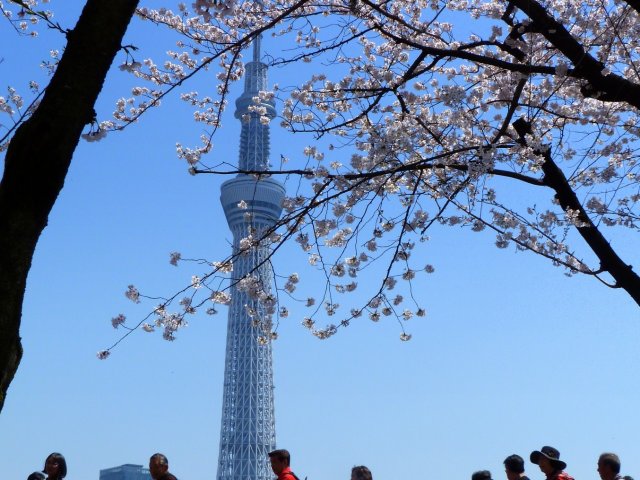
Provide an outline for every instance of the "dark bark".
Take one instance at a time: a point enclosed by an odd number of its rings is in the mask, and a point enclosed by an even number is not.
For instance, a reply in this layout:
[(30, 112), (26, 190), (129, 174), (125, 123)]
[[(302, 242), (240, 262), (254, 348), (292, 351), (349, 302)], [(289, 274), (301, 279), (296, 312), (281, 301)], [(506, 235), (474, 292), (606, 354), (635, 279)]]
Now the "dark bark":
[[(625, 263), (618, 255), (595, 224), (591, 220), (568, 181), (565, 175), (552, 158), (550, 150), (547, 149), (539, 153), (545, 158), (542, 168), (544, 174), (543, 183), (555, 191), (556, 198), (564, 211), (570, 209), (578, 213), (578, 218), (582, 224), (576, 228), (579, 233), (599, 259), (601, 270), (609, 273), (616, 282), (615, 287), (624, 289), (639, 306), (640, 304), (640, 276), (633, 270), (632, 266)], [(526, 144), (525, 135), (531, 132), (531, 125), (522, 118), (512, 124), (519, 135), (521, 143)]]
[(556, 48), (561, 52), (573, 63), (574, 67), (571, 76), (582, 79), (587, 83), (581, 92), (586, 96), (596, 98), (602, 101), (619, 102), (625, 102), (640, 110), (640, 86), (614, 73), (602, 74), (605, 65), (587, 52), (582, 44), (572, 36), (570, 32), (550, 14), (548, 10), (535, 0), (512, 0), (511, 3), (522, 10), (532, 21), (538, 31)]
[(19, 331), (26, 280), (38, 239), (47, 224), (49, 214), (63, 186), (70, 163), (84, 126), (94, 118), (94, 105), (115, 56), (121, 46), (122, 39), (139, 0), (88, 0), (75, 28), (68, 33), (66, 49), (38, 108), (31, 117), (17, 129), (6, 153), (4, 171), (0, 188), (0, 411), (3, 406), (7, 391), (19, 364), (22, 354)]
[(640, 0), (625, 0), (625, 2), (640, 14)]

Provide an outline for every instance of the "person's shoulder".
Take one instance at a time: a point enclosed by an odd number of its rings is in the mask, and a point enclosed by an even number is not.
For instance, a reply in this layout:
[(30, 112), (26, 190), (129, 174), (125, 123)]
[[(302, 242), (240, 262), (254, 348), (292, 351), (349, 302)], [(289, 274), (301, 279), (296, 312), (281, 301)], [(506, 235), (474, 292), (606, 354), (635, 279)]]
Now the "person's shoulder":
[(168, 472), (159, 480), (178, 480), (174, 475)]

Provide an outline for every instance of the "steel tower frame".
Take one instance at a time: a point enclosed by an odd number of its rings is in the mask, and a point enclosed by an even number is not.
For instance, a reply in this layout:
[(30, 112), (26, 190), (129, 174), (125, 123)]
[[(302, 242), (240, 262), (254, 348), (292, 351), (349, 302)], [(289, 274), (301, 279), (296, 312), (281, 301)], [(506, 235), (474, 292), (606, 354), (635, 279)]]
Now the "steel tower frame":
[[(270, 178), (258, 179), (254, 175), (240, 174), (222, 184), (220, 198), (229, 227), (233, 235), (233, 270), (227, 335), (222, 416), (217, 480), (272, 480), (268, 453), (275, 448), (275, 423), (271, 340), (268, 332), (255, 325), (250, 314), (251, 310), (259, 317), (266, 315), (265, 307), (237, 288), (237, 282), (248, 274), (258, 277), (265, 291), (270, 291), (273, 278), (268, 259), (270, 248), (266, 243), (247, 252), (240, 252), (240, 240), (248, 236), (252, 229), (258, 235), (274, 225), (280, 218), (285, 189), (281, 183)], [(244, 91), (236, 102), (235, 117), (242, 121), (239, 161), (239, 170), (264, 170), (268, 168), (269, 146), (269, 126), (261, 123), (260, 114), (249, 107), (263, 107), (270, 120), (276, 116), (273, 100), (256, 100), (260, 91), (267, 90), (267, 66), (260, 61), (261, 40), (258, 36), (253, 43), (253, 60), (246, 64)]]

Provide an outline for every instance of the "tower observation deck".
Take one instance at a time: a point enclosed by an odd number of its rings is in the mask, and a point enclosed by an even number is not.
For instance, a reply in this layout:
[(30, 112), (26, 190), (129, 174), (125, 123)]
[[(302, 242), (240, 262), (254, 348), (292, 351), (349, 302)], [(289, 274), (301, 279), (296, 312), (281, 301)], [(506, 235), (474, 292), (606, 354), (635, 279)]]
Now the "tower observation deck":
[[(264, 291), (270, 291), (273, 278), (267, 259), (271, 249), (267, 244), (240, 254), (240, 241), (254, 231), (258, 235), (274, 225), (280, 217), (285, 190), (281, 183), (270, 178), (259, 179), (252, 175), (238, 174), (236, 177), (223, 183), (220, 198), (229, 227), (233, 235), (233, 270), (227, 335), (222, 415), (217, 480), (271, 480), (273, 476), (267, 454), (275, 448), (275, 427), (271, 339), (267, 333), (252, 324), (251, 309), (260, 319), (266, 313), (264, 307), (236, 287), (238, 281), (248, 274), (258, 277)], [(261, 123), (259, 112), (251, 111), (250, 107), (263, 107), (270, 119), (275, 117), (275, 109), (273, 100), (254, 101), (261, 91), (267, 90), (267, 65), (260, 61), (260, 37), (254, 40), (252, 61), (246, 64), (244, 91), (236, 102), (235, 117), (242, 121), (239, 162), (239, 170), (261, 171), (268, 169), (269, 145), (269, 126)]]

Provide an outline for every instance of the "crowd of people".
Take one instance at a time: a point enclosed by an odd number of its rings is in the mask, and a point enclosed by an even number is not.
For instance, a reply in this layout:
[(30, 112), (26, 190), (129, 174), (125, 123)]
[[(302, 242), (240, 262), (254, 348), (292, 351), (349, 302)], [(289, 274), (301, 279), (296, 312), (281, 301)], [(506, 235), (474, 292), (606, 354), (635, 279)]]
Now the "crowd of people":
[[(572, 476), (565, 472), (567, 465), (564, 461), (560, 460), (560, 453), (556, 448), (549, 446), (545, 446), (538, 450), (533, 451), (530, 455), (530, 459), (531, 463), (538, 465), (539, 469), (545, 476), (547, 480), (574, 480)], [(614, 453), (607, 452), (601, 454), (597, 463), (597, 470), (601, 480), (634, 480), (629, 476), (623, 476), (620, 474), (621, 468), (621, 463), (619, 457)], [(530, 480), (525, 473), (524, 463), (524, 459), (516, 454), (507, 457), (504, 461), (505, 471), (507, 480)], [(483, 470), (472, 473), (472, 480), (493, 480), (490, 471)]]
[[(530, 461), (538, 467), (548, 480), (575, 480), (565, 471), (567, 464), (560, 459), (560, 453), (555, 447), (545, 446), (538, 450), (533, 451), (530, 455)], [(63, 480), (67, 473), (67, 465), (64, 457), (61, 453), (53, 452), (46, 458), (43, 471), (34, 472), (28, 476), (28, 480), (45, 480), (45, 475), (47, 480)], [(634, 480), (631, 476), (621, 476), (621, 463), (619, 457), (614, 453), (607, 452), (601, 454), (597, 463), (597, 469), (601, 480)], [(290, 453), (284, 449), (273, 450), (268, 454), (272, 469), (278, 480), (300, 480), (291, 469), (291, 460)], [(167, 457), (160, 453), (155, 453), (149, 459), (149, 471), (153, 480), (178, 480), (175, 476), (169, 472), (169, 463)], [(524, 459), (516, 454), (507, 457), (504, 461), (505, 471), (507, 480), (530, 480), (525, 473), (525, 466)], [(354, 466), (351, 472), (351, 480), (373, 480), (371, 471), (365, 466)], [(473, 472), (471, 480), (493, 480), (490, 471), (486, 470)]]

